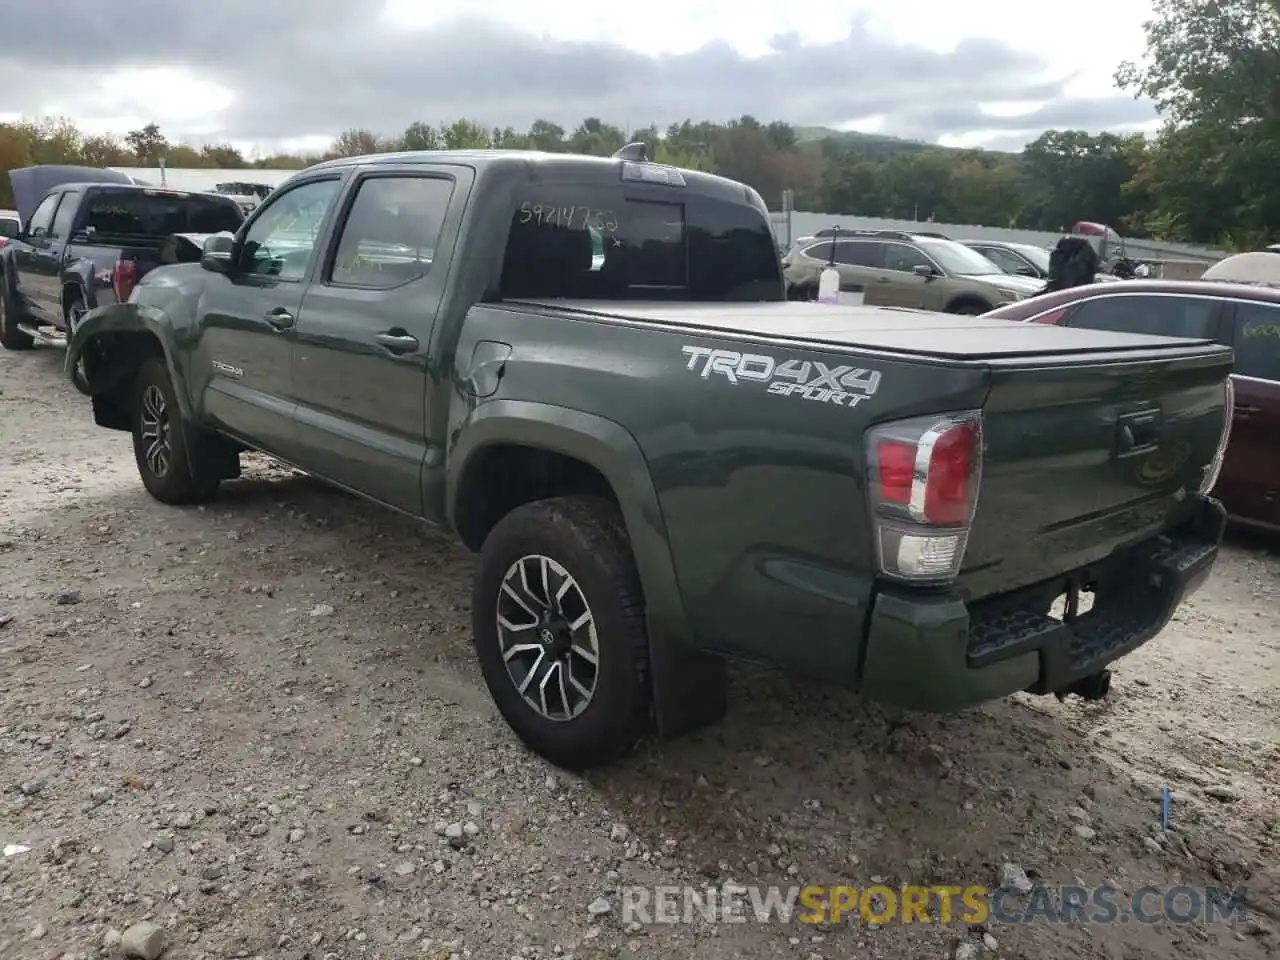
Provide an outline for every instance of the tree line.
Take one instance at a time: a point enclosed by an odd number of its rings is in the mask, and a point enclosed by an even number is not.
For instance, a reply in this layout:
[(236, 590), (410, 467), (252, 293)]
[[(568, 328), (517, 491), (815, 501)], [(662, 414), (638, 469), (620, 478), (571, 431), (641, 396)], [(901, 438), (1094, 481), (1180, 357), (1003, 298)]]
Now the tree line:
[(417, 121), (395, 136), (355, 127), (341, 133), (323, 155), (278, 155), (248, 159), (226, 143), (194, 147), (169, 142), (155, 123), (119, 137), (83, 136), (69, 119), (0, 125), (0, 205), (12, 200), (5, 170), (37, 163), (75, 163), (93, 166), (157, 166), (162, 159), (169, 168), (302, 168), (321, 159), (400, 150), (490, 148), (609, 154), (627, 142), (645, 141), (654, 160), (723, 175), (755, 186), (774, 211), (781, 206), (784, 191), (793, 190), (795, 210), (1058, 231), (1078, 220), (1101, 221), (1129, 236), (1247, 248), (1272, 242), (1280, 225), (1280, 184), (1274, 177), (1273, 158), (1280, 143), (1280, 14), (1276, 0), (1163, 0), (1157, 18), (1147, 25), (1147, 54), (1142, 62), (1122, 65), (1116, 76), (1119, 86), (1154, 99), (1166, 123), (1157, 137), (1064, 130), (1046, 131), (1018, 153), (941, 147), (892, 137), (801, 127), (744, 116), (725, 122), (687, 120), (667, 126), (627, 130), (599, 118), (588, 118), (572, 129), (541, 119), (525, 130), (486, 127), (469, 119), (437, 124)]

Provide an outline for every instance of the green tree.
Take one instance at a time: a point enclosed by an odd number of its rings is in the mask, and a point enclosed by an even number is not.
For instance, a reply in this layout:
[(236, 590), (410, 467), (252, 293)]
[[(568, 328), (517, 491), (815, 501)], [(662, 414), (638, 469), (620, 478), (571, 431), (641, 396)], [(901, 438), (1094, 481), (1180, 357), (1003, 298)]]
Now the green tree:
[(1167, 121), (1146, 172), (1153, 208), (1141, 214), (1145, 221), (1196, 239), (1209, 240), (1229, 235), (1257, 241), (1272, 239), (1280, 228), (1280, 184), (1275, 183), (1274, 160), (1280, 147), (1280, 5), (1274, 0), (1159, 0), (1153, 19), (1145, 24), (1146, 50), (1141, 61), (1122, 64), (1115, 77), (1121, 86), (1153, 99)]
[(168, 144), (157, 123), (150, 123), (139, 129), (128, 132), (125, 136), (125, 142), (134, 155), (137, 166), (144, 167), (155, 167), (164, 159), (168, 150)]
[(440, 148), (441, 139), (437, 130), (431, 125), (422, 121), (416, 121), (407, 127), (402, 136), (403, 145), (406, 150), (435, 150)]
[(228, 144), (211, 144), (204, 146), (201, 150), (201, 154), (207, 164), (214, 167), (226, 169), (239, 169), (247, 166), (245, 159), (240, 151)]
[(564, 128), (550, 121), (540, 119), (534, 121), (527, 133), (533, 149), (548, 152), (559, 152), (565, 150), (565, 142), (566, 132)]

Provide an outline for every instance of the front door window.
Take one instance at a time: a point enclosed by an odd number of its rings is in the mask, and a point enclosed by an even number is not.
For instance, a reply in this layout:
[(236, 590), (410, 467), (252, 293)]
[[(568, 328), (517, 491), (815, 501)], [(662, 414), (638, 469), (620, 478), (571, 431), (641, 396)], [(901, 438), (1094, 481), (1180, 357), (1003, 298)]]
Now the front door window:
[(253, 221), (244, 237), (240, 266), (242, 273), (289, 281), (299, 281), (307, 275), (313, 263), (325, 218), (340, 188), (341, 180), (335, 178), (305, 183), (287, 190), (270, 201)]

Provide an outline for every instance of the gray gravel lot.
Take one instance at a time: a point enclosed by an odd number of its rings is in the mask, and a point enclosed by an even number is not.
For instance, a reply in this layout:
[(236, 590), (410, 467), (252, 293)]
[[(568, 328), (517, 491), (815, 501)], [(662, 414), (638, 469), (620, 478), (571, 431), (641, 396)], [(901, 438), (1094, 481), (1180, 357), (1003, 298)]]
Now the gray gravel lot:
[[(470, 653), (468, 599), (471, 557), (449, 541), (258, 457), (215, 505), (182, 511), (152, 502), (137, 479), (127, 436), (94, 428), (89, 407), (60, 374), (60, 354), (40, 349), (0, 356), (0, 845), (30, 848), (0, 857), (0, 957), (47, 960), (163, 951), (166, 958), (809, 958), (1250, 958), (1276, 955), (1280, 824), (1280, 557), (1263, 541), (1230, 545), (1212, 580), (1160, 638), (1119, 665), (1111, 698), (1098, 704), (1017, 697), (959, 717), (896, 715), (845, 694), (753, 669), (737, 669), (727, 721), (682, 741), (649, 746), (615, 767), (578, 779), (525, 752), (495, 714)], [(1047, 883), (1115, 886), (1123, 895), (1147, 885), (1246, 886), (1249, 918), (1225, 924), (985, 925), (624, 924), (620, 888), (625, 885), (997, 883), (1010, 864)], [(1158, 831), (1160, 786), (1173, 789), (1176, 831)]]

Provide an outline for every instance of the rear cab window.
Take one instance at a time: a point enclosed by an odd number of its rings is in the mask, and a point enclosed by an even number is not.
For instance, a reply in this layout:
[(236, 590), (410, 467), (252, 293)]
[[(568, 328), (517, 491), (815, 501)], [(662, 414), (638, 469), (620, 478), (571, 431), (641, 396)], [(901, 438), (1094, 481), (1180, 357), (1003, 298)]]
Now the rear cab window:
[(88, 241), (140, 238), (162, 238), (174, 233), (212, 234), (224, 231), (235, 232), (243, 221), (243, 215), (234, 201), (222, 197), (158, 190), (105, 190), (92, 191), (83, 207), (76, 225), (77, 241), (82, 233)]
[(16, 238), (20, 232), (20, 227), (19, 220), (15, 217), (0, 215), (0, 236), (9, 239)]
[(518, 190), (511, 218), (500, 287), (502, 299), (596, 299), (619, 300), (743, 301), (783, 299), (781, 265), (772, 230), (764, 214), (746, 202), (734, 203), (698, 192), (697, 187), (662, 188), (598, 181), (581, 185), (528, 183)]
[(1177, 295), (1145, 295), (1123, 294), (1097, 297), (1082, 302), (1069, 312), (1065, 325), (1072, 327), (1190, 339), (1217, 339), (1223, 301), (1215, 298)]

